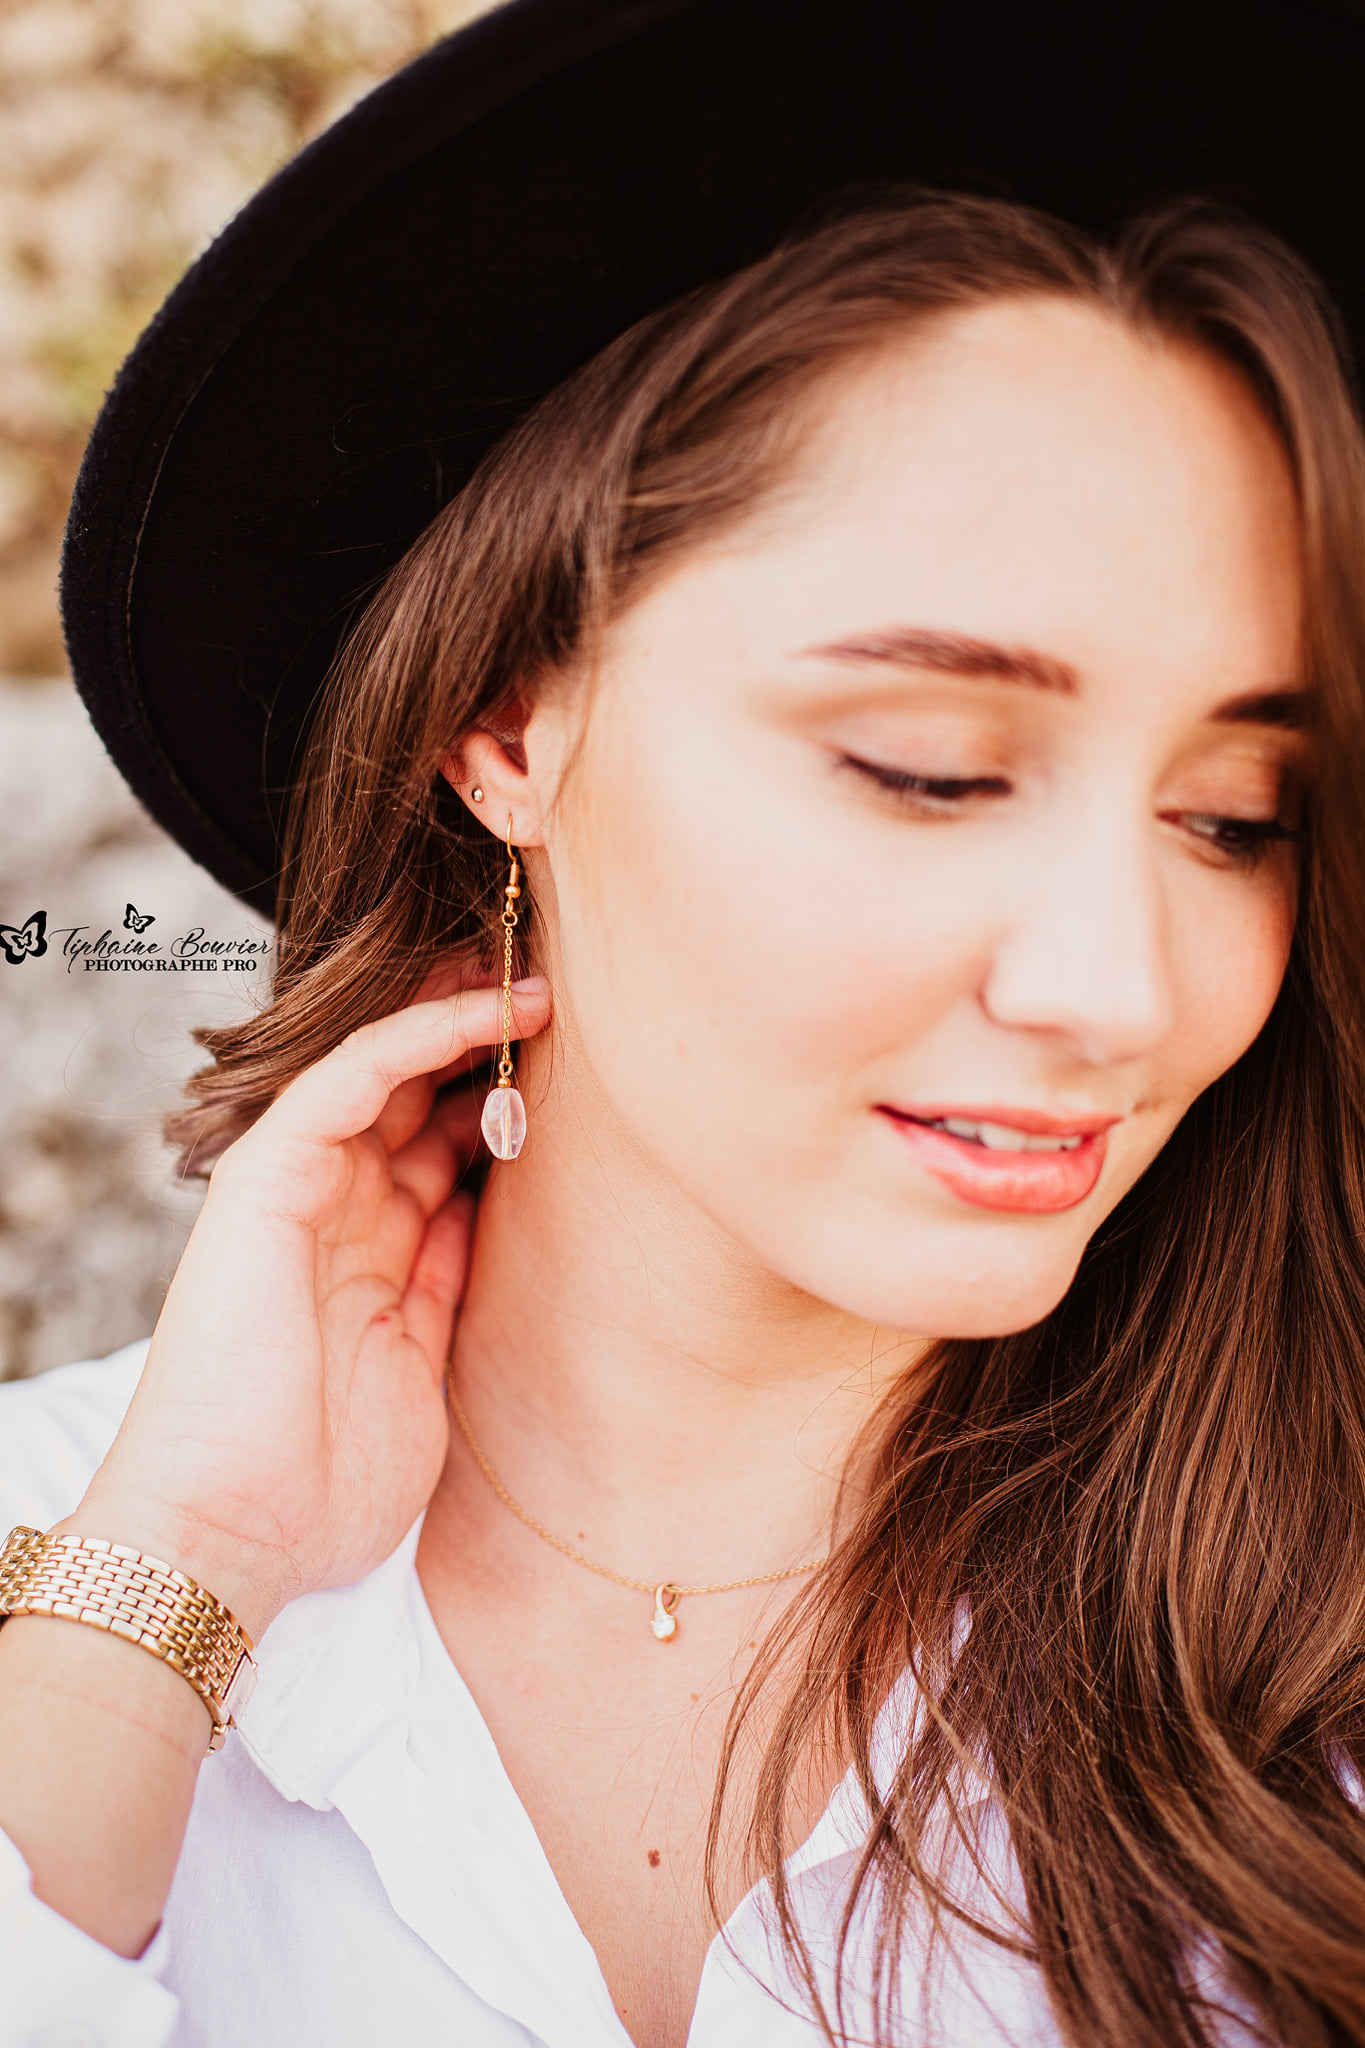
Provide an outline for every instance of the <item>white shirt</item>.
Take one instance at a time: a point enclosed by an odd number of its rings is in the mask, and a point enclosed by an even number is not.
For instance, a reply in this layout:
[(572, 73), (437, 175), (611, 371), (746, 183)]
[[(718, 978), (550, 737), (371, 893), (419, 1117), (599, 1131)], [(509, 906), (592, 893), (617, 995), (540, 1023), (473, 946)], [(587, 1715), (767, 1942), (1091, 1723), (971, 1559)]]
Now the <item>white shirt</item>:
[[(356, 1585), (302, 1597), (282, 1612), (260, 1643), (260, 1682), (239, 1729), (202, 1769), (184, 1847), (161, 1928), (141, 1959), (123, 1960), (34, 1898), (21, 1854), (0, 1834), (0, 2048), (450, 2048), (630, 2048), (592, 1948), (572, 1915), (485, 1724), (436, 1630), (416, 1576), (416, 1528), (389, 1560)], [(100, 1360), (0, 1387), (0, 1537), (17, 1522), (45, 1528), (72, 1512), (116, 1430), (144, 1362), (145, 1342)], [(757, 1887), (710, 1946), (701, 1979), (688, 2048), (813, 2048), (823, 2038), (784, 1970)], [(934, 1970), (935, 2043), (953, 2048), (1059, 2048), (1039, 1974), (986, 1940), (963, 1937)], [(864, 1815), (847, 1780), (789, 1867), (799, 1911), (817, 1957), (828, 1958)], [(908, 2004), (925, 1986), (918, 1950), (905, 1963)], [(1002, 1882), (1010, 1883), (1008, 1841), (998, 1830)]]

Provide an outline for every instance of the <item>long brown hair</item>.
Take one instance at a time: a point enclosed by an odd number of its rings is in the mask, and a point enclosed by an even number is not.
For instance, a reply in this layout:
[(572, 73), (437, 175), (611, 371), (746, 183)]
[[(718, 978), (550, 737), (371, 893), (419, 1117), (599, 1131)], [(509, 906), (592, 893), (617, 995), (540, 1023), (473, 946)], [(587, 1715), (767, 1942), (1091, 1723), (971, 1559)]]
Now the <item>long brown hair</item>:
[[(927, 194), (851, 214), (646, 320), (605, 350), (510, 432), (394, 571), (349, 642), (320, 715), (290, 824), (273, 1003), (253, 1022), (205, 1036), (217, 1065), (196, 1080), (175, 1134), (209, 1159), (297, 1073), (365, 1020), (403, 1004), (437, 962), (482, 949), (497, 891), (496, 845), (452, 797), (437, 764), (476, 725), (512, 725), (541, 677), (582, 659), (592, 634), (678, 553), (751, 505), (795, 447), (804, 393), (836, 364), (942, 314), (1008, 295), (1065, 294), (1151, 335), (1235, 362), (1281, 435), (1298, 487), (1307, 598), (1304, 633), (1321, 756), (1293, 960), (1269, 1024), (1249, 1053), (1199, 1100), (1144, 1179), (1097, 1235), (1065, 1300), (1037, 1327), (996, 1341), (943, 1341), (877, 1417), (872, 1494), (833, 1560), (768, 1643), (736, 1709), (732, 1746), (763, 1689), (767, 1729), (749, 1840), (769, 1877), (795, 1973), (835, 2039), (845, 2003), (807, 1951), (782, 1866), (798, 1764), (812, 1742), (835, 1740), (860, 1777), (872, 1821), (849, 1891), (843, 1931), (875, 1926), (871, 2034), (897, 2038), (897, 1961), (916, 1913), (951, 1933), (970, 1915), (933, 1844), (952, 1834), (980, 1861), (963, 1773), (985, 1771), (1008, 1822), (1024, 1911), (987, 1932), (1037, 1958), (1062, 2033), (1077, 2048), (1211, 2042), (1224, 1997), (1294, 2048), (1365, 2040), (1365, 1819), (1351, 1798), (1365, 1763), (1365, 784), (1365, 458), (1330, 309), (1300, 262), (1268, 233), (1194, 202), (1143, 220), (1108, 245), (1030, 211), (991, 201)], [(908, 1666), (926, 1703), (894, 1769), (874, 1768), (876, 1716)], [(722, 1771), (711, 1852), (729, 1824)]]

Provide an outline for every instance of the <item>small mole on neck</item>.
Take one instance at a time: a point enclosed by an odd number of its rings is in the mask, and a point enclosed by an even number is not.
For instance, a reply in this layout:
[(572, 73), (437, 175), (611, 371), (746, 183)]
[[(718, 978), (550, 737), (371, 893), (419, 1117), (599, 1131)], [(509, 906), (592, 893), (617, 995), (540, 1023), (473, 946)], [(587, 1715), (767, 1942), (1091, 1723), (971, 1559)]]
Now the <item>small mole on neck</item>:
[(658, 1868), (661, 1860), (660, 1853), (657, 1849), (650, 1849), (648, 1852), (648, 1861), (651, 1868)]

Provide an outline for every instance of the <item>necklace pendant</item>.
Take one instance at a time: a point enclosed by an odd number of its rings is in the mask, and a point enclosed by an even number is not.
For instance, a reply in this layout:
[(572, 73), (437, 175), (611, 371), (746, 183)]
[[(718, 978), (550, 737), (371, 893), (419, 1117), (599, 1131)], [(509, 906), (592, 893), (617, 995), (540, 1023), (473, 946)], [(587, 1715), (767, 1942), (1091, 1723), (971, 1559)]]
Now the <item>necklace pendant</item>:
[(656, 1587), (654, 1613), (650, 1625), (654, 1637), (661, 1642), (670, 1640), (676, 1635), (678, 1627), (676, 1612), (681, 1596), (679, 1589), (670, 1583), (665, 1582)]

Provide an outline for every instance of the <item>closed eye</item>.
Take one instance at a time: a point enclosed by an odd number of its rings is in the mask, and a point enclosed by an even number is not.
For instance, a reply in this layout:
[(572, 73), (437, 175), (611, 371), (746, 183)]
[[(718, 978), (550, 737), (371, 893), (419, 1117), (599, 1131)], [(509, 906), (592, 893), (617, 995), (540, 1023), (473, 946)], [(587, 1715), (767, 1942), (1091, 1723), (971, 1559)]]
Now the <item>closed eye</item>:
[(1185, 813), (1181, 814), (1163, 814), (1168, 822), (1177, 823), (1204, 841), (1214, 850), (1240, 865), (1253, 866), (1265, 857), (1272, 845), (1283, 842), (1300, 843), (1306, 836), (1303, 830), (1290, 827), (1277, 820), (1250, 820), (1212, 814)]
[(961, 805), (975, 798), (1004, 796), (1010, 794), (1010, 783), (1000, 776), (956, 777), (931, 776), (881, 765), (850, 755), (843, 755), (840, 763), (887, 792), (904, 797), (925, 807), (942, 806), (945, 810)]

